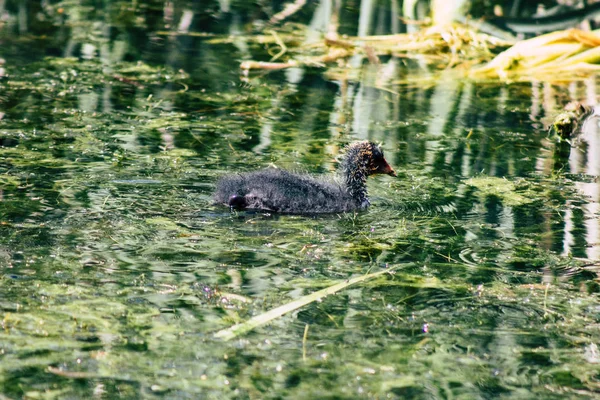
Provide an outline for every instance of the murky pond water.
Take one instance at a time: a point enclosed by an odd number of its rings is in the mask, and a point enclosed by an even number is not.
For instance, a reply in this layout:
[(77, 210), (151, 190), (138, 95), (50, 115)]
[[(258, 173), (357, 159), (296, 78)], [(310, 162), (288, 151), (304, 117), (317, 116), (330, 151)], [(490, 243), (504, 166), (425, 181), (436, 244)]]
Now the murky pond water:
[[(239, 60), (264, 57), (268, 47), (243, 39), (163, 34), (166, 8), (128, 8), (115, 1), (108, 30), (89, 9), (59, 10), (60, 3), (44, 11), (57, 20), (44, 36), (28, 32), (13, 36), (8, 22), (0, 51), (5, 63), (0, 88), (0, 393), (7, 398), (140, 398), (533, 398), (596, 397), (600, 388), (598, 254), (600, 250), (598, 121), (590, 119), (575, 149), (548, 136), (546, 127), (561, 106), (574, 99), (596, 102), (599, 85), (594, 78), (560, 84), (476, 82), (448, 73), (433, 79), (427, 72), (406, 70), (401, 59), (386, 59), (380, 66), (364, 65), (353, 79), (333, 78), (316, 67), (245, 76), (239, 74)], [(211, 201), (217, 177), (272, 165), (319, 175), (333, 173), (344, 145), (358, 139), (379, 141), (399, 177), (375, 177), (368, 180), (372, 205), (366, 212), (320, 216), (276, 215), (234, 212)], [(215, 332), (339, 282), (384, 269), (391, 271), (309, 304), (231, 340), (216, 339)]]

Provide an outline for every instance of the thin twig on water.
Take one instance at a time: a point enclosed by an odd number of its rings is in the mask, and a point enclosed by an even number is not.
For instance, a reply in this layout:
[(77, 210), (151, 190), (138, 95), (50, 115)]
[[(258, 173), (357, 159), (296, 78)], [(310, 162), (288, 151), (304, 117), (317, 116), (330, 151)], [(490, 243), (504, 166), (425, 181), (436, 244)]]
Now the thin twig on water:
[(310, 294), (254, 317), (244, 323), (238, 324), (226, 329), (216, 332), (214, 336), (221, 339), (230, 340), (246, 333), (275, 319), (280, 317), (289, 312), (295, 310), (320, 299), (344, 289), (352, 285), (372, 279), (379, 276), (396, 270), (400, 268), (413, 265), (412, 263), (407, 263), (394, 266), (381, 271), (364, 275), (347, 280)]

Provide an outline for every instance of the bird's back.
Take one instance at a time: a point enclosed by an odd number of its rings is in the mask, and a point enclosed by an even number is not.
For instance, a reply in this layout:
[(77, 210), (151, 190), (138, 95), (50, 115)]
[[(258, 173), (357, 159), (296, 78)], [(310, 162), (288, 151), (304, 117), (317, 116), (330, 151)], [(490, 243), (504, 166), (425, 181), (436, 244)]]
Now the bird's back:
[(335, 182), (317, 180), (307, 175), (296, 174), (283, 170), (271, 168), (255, 172), (225, 177), (218, 182), (215, 197), (215, 201), (240, 208), (272, 211), (286, 213), (326, 213), (350, 211), (358, 208), (358, 206), (345, 189)]

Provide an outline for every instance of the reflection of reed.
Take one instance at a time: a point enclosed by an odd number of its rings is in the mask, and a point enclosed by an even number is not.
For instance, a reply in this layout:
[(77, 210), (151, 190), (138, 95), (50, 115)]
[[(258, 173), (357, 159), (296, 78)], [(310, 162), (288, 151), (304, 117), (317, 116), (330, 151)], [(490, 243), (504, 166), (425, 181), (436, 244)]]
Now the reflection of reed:
[[(556, 86), (549, 83), (534, 82), (529, 90), (532, 94), (530, 107), (521, 95), (529, 92), (524, 85), (501, 87), (491, 90), (485, 105), (471, 83), (461, 83), (448, 79), (438, 81), (433, 86), (406, 90), (405, 86), (392, 91), (396, 94), (387, 96), (385, 101), (377, 100), (384, 97), (385, 91), (373, 88), (367, 78), (369, 73), (364, 72), (354, 98), (348, 98), (346, 92), (340, 99), (352, 103), (354, 129), (367, 138), (380, 137), (377, 128), (384, 124), (395, 124), (396, 133), (391, 135), (389, 129), (381, 136), (398, 151), (393, 162), (397, 165), (403, 164), (402, 160), (420, 160), (431, 174), (453, 180), (481, 174), (506, 178), (510, 180), (536, 171), (546, 177), (558, 171), (600, 176), (600, 133), (596, 122), (587, 122), (576, 147), (548, 142), (543, 126), (559, 110), (559, 105), (577, 99), (582, 91), (586, 93), (588, 103), (595, 103), (595, 83), (592, 79), (585, 82)], [(540, 244), (544, 248), (553, 251), (563, 248), (564, 254), (585, 255), (594, 260), (600, 257), (600, 227), (596, 215), (600, 210), (600, 189), (595, 182), (578, 182), (574, 185), (588, 201), (580, 207), (585, 218), (573, 217), (577, 203), (564, 198), (560, 208), (569, 210), (564, 214), (542, 212), (538, 214), (546, 221), (540, 227), (548, 233)], [(514, 207), (485, 201), (482, 205), (473, 205), (470, 211), (492, 221), (505, 237), (512, 237), (526, 226), (526, 221), (516, 221)], [(402, 125), (411, 116), (406, 107), (415, 107), (418, 117), (428, 122), (425, 126)], [(372, 69), (381, 71), (382, 66), (363, 66), (363, 72)], [(516, 106), (517, 111), (511, 109), (518, 99), (523, 101)], [(513, 142), (505, 134), (516, 135)], [(460, 183), (457, 192), (457, 200), (461, 195)], [(563, 235), (557, 235), (557, 228), (564, 231)], [(489, 109), (494, 102), (497, 109)], [(499, 125), (493, 118), (501, 118)], [(531, 157), (524, 156), (524, 152), (530, 153)]]
[[(583, 174), (588, 177), (575, 182), (574, 185), (581, 195), (584, 203), (580, 205), (570, 199), (565, 199), (562, 228), (563, 232), (561, 246), (564, 254), (596, 260), (600, 259), (600, 227), (598, 216), (600, 209), (600, 188), (597, 181), (600, 176), (600, 131), (597, 116), (585, 120), (576, 136), (571, 139), (569, 143), (561, 142), (554, 144), (551, 158), (547, 153), (540, 153), (537, 171), (546, 174), (553, 171), (568, 172), (575, 177)], [(595, 79), (587, 79), (582, 83), (583, 87), (578, 88), (576, 83), (571, 83), (568, 88), (568, 98), (560, 98), (561, 93), (549, 84), (544, 84), (544, 96), (542, 102), (545, 114), (549, 117), (556, 114), (558, 109), (557, 102), (580, 101), (578, 93), (582, 91), (585, 93), (585, 103), (595, 106), (597, 99)], [(533, 95), (539, 95), (538, 91)]]
[[(589, 176), (594, 177), (593, 181), (576, 182), (575, 186), (584, 197), (586, 203), (582, 205), (585, 221), (586, 254), (588, 259), (595, 260), (600, 259), (600, 229), (598, 217), (600, 210), (600, 188), (597, 181), (600, 176), (600, 132), (597, 118), (593, 118), (585, 123), (579, 141), (578, 146), (571, 149), (571, 154), (569, 157), (569, 163), (571, 170), (574, 174), (584, 173)], [(570, 250), (565, 242), (565, 251)]]
[[(334, 154), (339, 142), (350, 141), (348, 136), (383, 141), (387, 150), (396, 149), (392, 163), (396, 165), (422, 164), (427, 174), (457, 184), (456, 196), (459, 202), (464, 188), (460, 183), (462, 179), (479, 174), (511, 178), (535, 172), (548, 175), (558, 170), (600, 176), (598, 125), (592, 126), (582, 134), (578, 148), (546, 143), (540, 151), (542, 133), (539, 122), (554, 114), (568, 92), (569, 100), (578, 100), (582, 88), (574, 83), (568, 85), (568, 91), (559, 91), (549, 83), (534, 82), (530, 87), (520, 85), (489, 87), (455, 79), (447, 70), (438, 81), (430, 77), (428, 70), (410, 71), (412, 81), (406, 86), (397, 83), (406, 73), (406, 60), (393, 57), (372, 61), (367, 51), (354, 57), (355, 70), (323, 77), (303, 68), (292, 68), (280, 74), (286, 80), (260, 110), (241, 110), (255, 115), (252, 121), (244, 120), (244, 130), (251, 132), (254, 152), (283, 148), (304, 158), (299, 164), (317, 170), (332, 167), (326, 154)], [(374, 1), (362, 1), (354, 34), (360, 38), (374, 34), (400, 33), (398, 2), (384, 12)], [(194, 71), (195, 91), (200, 87), (210, 92), (224, 91), (230, 77), (223, 78), (219, 49), (198, 40), (193, 48), (203, 55), (198, 72)], [(322, 0), (315, 9), (310, 27), (317, 37), (324, 32), (334, 38), (339, 35), (341, 0)], [(125, 35), (113, 39), (105, 29), (99, 36), (105, 43), (98, 47), (98, 57), (109, 68), (134, 47)], [(110, 112), (124, 107), (114, 102), (112, 85), (106, 82), (103, 92), (90, 92), (79, 95), (79, 109), (90, 112), (99, 111)], [(599, 241), (594, 217), (599, 199), (597, 183), (581, 182), (576, 185), (582, 194), (590, 198), (585, 212), (589, 246)], [(484, 203), (477, 205), (471, 204), (471, 209), (497, 221), (507, 231), (512, 231), (515, 225), (513, 208)], [(172, 3), (166, 3), (161, 21), (174, 32), (193, 30), (192, 15), (186, 10), (174, 11)], [(177, 66), (186, 54), (180, 45), (193, 39), (171, 36), (169, 49), (162, 56), (166, 64)], [(78, 25), (72, 20), (73, 30), (64, 50), (64, 55), (76, 55), (75, 50), (85, 45), (76, 39), (88, 35), (89, 26)], [(251, 46), (241, 34), (231, 41), (234, 55), (230, 58), (248, 59), (253, 56)], [(149, 93), (132, 86), (134, 108), (143, 108)], [(139, 152), (139, 134), (122, 137), (122, 148)], [(181, 146), (180, 137), (160, 132), (163, 148)], [(215, 119), (240, 110), (223, 105), (205, 114)], [(595, 83), (589, 79), (584, 85), (589, 103), (595, 103)], [(521, 93), (524, 88), (532, 92), (530, 112), (519, 111), (527, 106)], [(232, 18), (230, 33), (242, 33), (242, 22)], [(564, 235), (565, 252), (572, 248), (572, 240)], [(427, 85), (415, 81), (419, 74), (428, 78)], [(511, 129), (519, 131), (514, 140), (506, 137)], [(261, 77), (250, 83), (269, 85)], [(163, 100), (162, 107), (170, 110), (172, 103)], [(155, 98), (167, 98), (157, 91)]]

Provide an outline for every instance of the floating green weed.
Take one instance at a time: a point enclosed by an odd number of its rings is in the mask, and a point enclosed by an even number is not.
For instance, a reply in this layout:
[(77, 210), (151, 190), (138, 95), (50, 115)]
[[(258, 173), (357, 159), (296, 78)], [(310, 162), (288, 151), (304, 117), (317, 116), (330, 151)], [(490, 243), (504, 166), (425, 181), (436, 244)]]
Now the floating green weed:
[(509, 206), (518, 206), (530, 203), (535, 200), (535, 198), (527, 197), (521, 193), (528, 194), (525, 190), (517, 188), (517, 185), (505, 178), (492, 177), (486, 176), (488, 177), (479, 176), (481, 177), (471, 178), (466, 181), (467, 185), (476, 187), (483, 197), (492, 196), (498, 197), (503, 203)]

